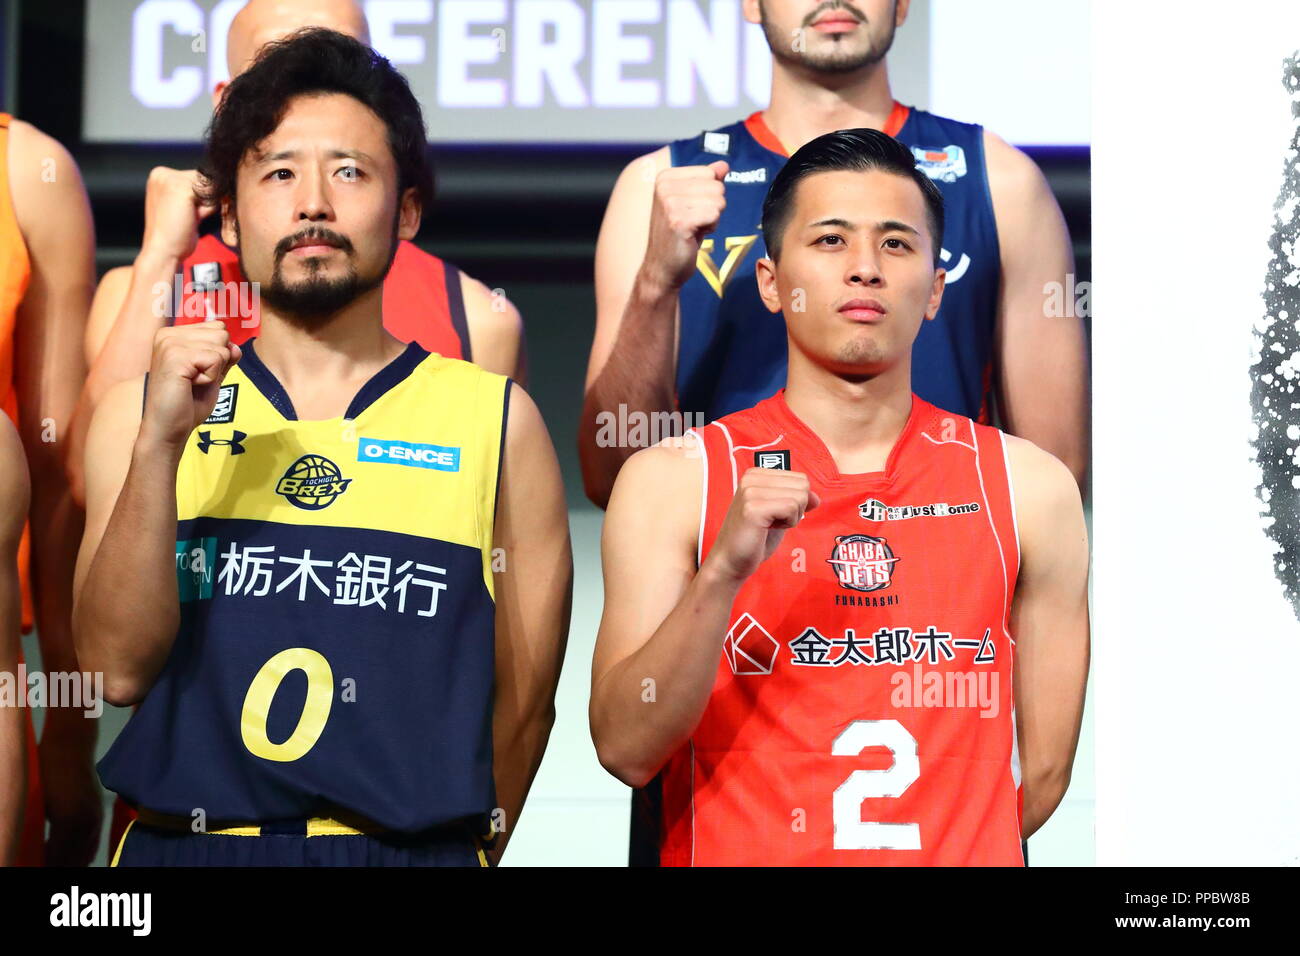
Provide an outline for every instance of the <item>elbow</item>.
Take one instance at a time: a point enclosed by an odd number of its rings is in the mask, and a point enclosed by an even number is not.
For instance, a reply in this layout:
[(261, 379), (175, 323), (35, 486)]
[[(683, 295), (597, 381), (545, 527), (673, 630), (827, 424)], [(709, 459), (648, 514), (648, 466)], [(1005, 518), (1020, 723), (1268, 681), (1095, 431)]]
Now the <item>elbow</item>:
[(583, 422), (579, 429), (578, 444), (579, 459), (583, 480), (584, 492), (589, 501), (602, 510), (607, 508), (613, 485), (613, 476), (609, 468), (609, 459), (598, 446), (597, 434), (594, 429), (589, 429), (587, 423), (593, 419), (589, 409), (584, 409)]
[(636, 789), (643, 788), (653, 780), (657, 772), (634, 760), (628, 759), (627, 755), (608, 752), (597, 747), (597, 755), (601, 766), (608, 772), (626, 786)]
[(627, 786), (637, 789), (644, 787), (653, 779), (659, 770), (659, 766), (651, 766), (635, 749), (628, 746), (628, 741), (619, 742), (614, 740), (608, 730), (602, 730), (593, 720), (592, 729), (592, 736), (598, 760), (602, 767), (614, 777)]
[(111, 675), (105, 672), (103, 687), (103, 701), (115, 707), (124, 708), (133, 707), (142, 701), (145, 695), (142, 685), (138, 682), (131, 680), (120, 675)]
[(116, 707), (129, 707), (139, 703), (147, 692), (149, 683), (135, 675), (119, 663), (115, 667), (102, 652), (103, 642), (89, 640), (90, 629), (78, 615), (79, 603), (74, 605), (72, 625), (73, 647), (77, 656), (79, 670), (101, 676), (102, 682), (102, 700)]
[(1049, 813), (1059, 804), (1070, 784), (1072, 771), (1072, 761), (1062, 760), (1026, 769), (1023, 784), (1025, 792), (1034, 795), (1035, 802), (1046, 808)]

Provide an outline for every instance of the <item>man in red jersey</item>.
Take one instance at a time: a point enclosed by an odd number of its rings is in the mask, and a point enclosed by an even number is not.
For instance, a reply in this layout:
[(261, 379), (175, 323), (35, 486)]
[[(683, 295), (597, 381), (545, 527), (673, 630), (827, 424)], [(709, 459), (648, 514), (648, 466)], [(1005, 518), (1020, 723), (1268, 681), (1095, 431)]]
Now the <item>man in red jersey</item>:
[(800, 149), (777, 176), (763, 209), (769, 256), (756, 267), (763, 302), (786, 317), (790, 358), (787, 388), (757, 405), (634, 456), (620, 474), (608, 509), (603, 546), (606, 600), (593, 668), (591, 728), (602, 765), (632, 787), (661, 779), (660, 859), (662, 864), (1022, 865), (1022, 841), (1046, 821), (1066, 790), (1080, 724), (1088, 660), (1087, 541), (1078, 489), (1067, 467), (1034, 445), (932, 406), (911, 393), (910, 349), (922, 322), (938, 312), (945, 276), (938, 259), (943, 227), (943, 199), (903, 145), (878, 131), (857, 128), (821, 136)]
[[(239, 268), (237, 254), (214, 233), (200, 233), (200, 224), (215, 212), (201, 203), (195, 191), (197, 171), (156, 167), (147, 184), (144, 240), (135, 264), (108, 270), (97, 289), (85, 335), (85, 351), (91, 368), (81, 405), (92, 409), (109, 387), (148, 370), (154, 333), (166, 323), (189, 324), (221, 317), (237, 345), (258, 333), (258, 313)], [(384, 327), (401, 341), (416, 341), (427, 350), (471, 361), (488, 370), (524, 381), (525, 362), (521, 316), (508, 300), (450, 264), (403, 239), (384, 283)], [(264, 45), (305, 27), (325, 27), (369, 43), (368, 26), (360, 5), (352, 0), (250, 0), (231, 21), (227, 42), (227, 62), (232, 78), (247, 68)], [(90, 413), (80, 415), (74, 442), (74, 489), (79, 501), (83, 493), (80, 460)], [(213, 90), (213, 108), (219, 105), (228, 83), (221, 82)], [(181, 275), (185, 290), (173, 290), (176, 275)], [(159, 286), (169, 290), (160, 303)]]

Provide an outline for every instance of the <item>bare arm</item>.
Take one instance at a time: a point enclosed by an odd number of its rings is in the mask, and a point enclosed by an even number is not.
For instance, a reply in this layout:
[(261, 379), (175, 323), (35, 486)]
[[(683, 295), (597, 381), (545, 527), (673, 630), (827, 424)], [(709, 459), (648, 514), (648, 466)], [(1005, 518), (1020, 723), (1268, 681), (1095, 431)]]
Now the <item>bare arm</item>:
[(495, 576), (496, 638), (493, 728), (494, 738), (494, 771), (498, 799), (507, 824), (492, 850), (498, 860), (517, 824), (526, 796), (543, 756), (555, 716), (554, 699), (569, 629), (573, 573), (565, 498), (559, 464), (543, 421), (532, 400), (520, 387), (512, 388), (493, 544), (505, 565)]
[(716, 542), (697, 573), (696, 556), (702, 468), (691, 436), (680, 446), (665, 443), (634, 455), (620, 473), (605, 520), (602, 549), (605, 584), (605, 605), (595, 652), (589, 713), (593, 737), (601, 765), (630, 786), (644, 786), (691, 734), (708, 706), (736, 592), (810, 505), (806, 475), (750, 468), (742, 479)]
[(78, 651), (86, 668), (104, 673), (105, 699), (122, 707), (142, 700), (163, 667), (179, 626), (179, 598), (173, 558), (177, 516), (176, 473), (184, 447), (194, 427), (211, 413), (222, 377), (239, 355), (221, 321), (160, 330), (155, 340), (145, 412), (141, 415), (142, 381), (119, 383), (100, 401), (88, 436), (87, 453), (97, 467), (88, 471), (86, 531), (78, 557), (73, 618)]
[[(0, 499), (6, 503), (0, 518), (0, 674), (16, 675), (17, 671), (21, 614), (21, 601), (17, 557), (30, 491), (23, 448), (17, 431), (6, 415), (0, 413)], [(24, 820), (24, 804), (27, 782), (26, 731), (24, 710), (13, 706), (2, 706), (0, 710), (0, 866), (10, 866), (16, 857)]]
[(148, 371), (155, 333), (168, 324), (167, 305), (179, 266), (197, 245), (199, 222), (213, 211), (195, 198), (194, 185), (199, 179), (194, 171), (157, 167), (151, 171), (146, 188), (145, 231), (141, 249), (132, 267), (122, 267), (106, 273), (96, 294), (83, 345), (90, 370), (80, 396), (73, 437), (73, 487), (79, 501), (84, 502), (84, 480), (80, 473), (86, 434), (96, 405), (111, 387)]
[(671, 168), (668, 147), (631, 162), (619, 177), (610, 199), (597, 243), (596, 268), (597, 323), (587, 374), (584, 407), (579, 429), (579, 450), (587, 496), (599, 506), (605, 507), (620, 467), (638, 449), (598, 443), (601, 413), (618, 416), (620, 404), (630, 412), (655, 413), (674, 409), (678, 293), (693, 272), (701, 239), (715, 227), (726, 201), (721, 180), (728, 166), (720, 161), (708, 167)]
[[(79, 670), (72, 639), (70, 615), (72, 576), (84, 516), (73, 498), (68, 472), (70, 438), (75, 424), (74, 413), (86, 374), (81, 345), (94, 282), (94, 231), (88, 198), (76, 163), (58, 142), (28, 124), (13, 123), (9, 161), (14, 207), (31, 260), (31, 281), (17, 312), (14, 342), (14, 367), (19, 429), (31, 476), (30, 525), (31, 529), (30, 582), (43, 666), (49, 672), (75, 673)], [(50, 865), (77, 866), (88, 864), (95, 851), (101, 814), (98, 786), (91, 766), (98, 724), (75, 708), (50, 708), (41, 737), (40, 763), (51, 831), (46, 855)]]
[(465, 308), (471, 350), (474, 363), (486, 370), (510, 377), (521, 386), (526, 386), (526, 360), (523, 324), (519, 311), (506, 297), (491, 290), (482, 282), (460, 272), (460, 285)]
[[(997, 327), (997, 349), (1001, 406), (1006, 430), (1034, 443), (1066, 464), (1081, 488), (1085, 486), (1089, 455), (1088, 418), (1088, 368), (1083, 326), (1072, 299), (1063, 293), (1073, 289), (1074, 260), (1065, 221), (1043, 174), (1027, 156), (991, 133), (985, 133), (987, 166), (1000, 247), (1002, 278)], [(1063, 314), (1052, 314), (1052, 302), (1064, 301)], [(1048, 295), (1053, 288), (1060, 289), (1063, 295)]]
[(104, 674), (106, 699), (119, 707), (137, 703), (160, 671), (179, 625), (179, 602), (174, 563), (176, 520), (176, 473), (182, 449), (138, 439), (144, 384), (142, 376), (111, 388), (98, 405), (88, 438), (87, 455), (97, 466), (87, 472), (87, 515), (85, 535), (77, 565), (74, 623), (80, 654), (87, 668)]
[(1015, 503), (1021, 542), (1021, 565), (1011, 612), (1012, 633), (1016, 643), (1013, 683), (1024, 800), (1023, 836), (1029, 837), (1051, 816), (1068, 787), (1081, 723), (1089, 658), (1089, 623), (1087, 593), (1089, 560), (1087, 534), (1077, 486), (1065, 465), (1027, 442), (1008, 437), (1008, 453), (1015, 489)]

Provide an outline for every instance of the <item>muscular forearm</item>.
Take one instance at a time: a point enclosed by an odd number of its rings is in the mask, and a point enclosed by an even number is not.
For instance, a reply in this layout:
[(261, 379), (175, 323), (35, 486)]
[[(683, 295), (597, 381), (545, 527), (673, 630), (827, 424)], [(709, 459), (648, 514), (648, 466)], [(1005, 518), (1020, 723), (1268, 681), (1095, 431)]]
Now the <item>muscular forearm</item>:
[(154, 337), (157, 331), (168, 323), (174, 286), (181, 262), (176, 256), (143, 250), (134, 261), (131, 281), (127, 294), (99, 353), (95, 358), (86, 385), (86, 395), (92, 408), (113, 385), (148, 371)]
[(36, 628), (40, 641), (43, 664), (48, 671), (77, 671), (77, 658), (71, 631), (72, 584), (78, 547), (84, 527), (84, 514), (72, 501), (62, 469), (58, 468), (46, 476), (34, 469), (30, 518), (32, 531), (31, 560), (31, 575)]
[(24, 818), (27, 763), (24, 750), (25, 729), (22, 722), (23, 711), (15, 706), (0, 707), (0, 867), (12, 865), (16, 856)]
[(1022, 838), (1028, 839), (1048, 820), (1061, 801), (1068, 787), (1070, 779), (1070, 761), (1064, 761), (1060, 764), (1050, 768), (1034, 769), (1024, 768), (1026, 772), (1023, 781), (1023, 801)]
[[(58, 469), (46, 479), (34, 471), (30, 517), (32, 530), (31, 576), (36, 628), (40, 641), (42, 661), (47, 673), (74, 674), (84, 670), (79, 663), (72, 635), (72, 587), (78, 543), (83, 533), (84, 512), (73, 504), (62, 471)], [(83, 707), (55, 707), (48, 710), (41, 746), (53, 742), (72, 748), (88, 760), (92, 757), (97, 734), (97, 721), (86, 718)], [(82, 693), (88, 709), (91, 686), (83, 686)]]
[(499, 862), (506, 846), (517, 825), (529, 790), (541, 763), (555, 718), (555, 712), (552, 705), (528, 720), (508, 719), (498, 716), (494, 721), (494, 764), (498, 806), (502, 814), (499, 830), (491, 852), (494, 861)]
[[(616, 342), (604, 367), (585, 395), (579, 434), (579, 448), (586, 494), (597, 505), (605, 508), (620, 467), (637, 449), (617, 439), (621, 405), (626, 413), (639, 412), (647, 415), (674, 409), (675, 330), (678, 290), (638, 276), (624, 313)], [(612, 421), (615, 440), (608, 440), (609, 427), (601, 424)]]
[(118, 706), (133, 703), (142, 698), (166, 660), (179, 624), (179, 597), (175, 569), (174, 547), (177, 517), (176, 474), (183, 447), (142, 437), (136, 442), (126, 480), (87, 574), (74, 610), (74, 629), (79, 654), (86, 668), (104, 673), (105, 698)]
[(176, 256), (145, 251), (137, 256), (132, 269), (132, 279), (126, 296), (98, 354), (94, 358), (73, 416), (69, 443), (68, 474), (74, 502), (84, 506), (84, 476), (82, 472), (86, 439), (95, 408), (106, 392), (116, 384), (148, 372), (154, 335), (167, 324), (173, 287), (180, 269), (180, 261)]
[(592, 692), (591, 715), (593, 736), (602, 766), (631, 786), (643, 786), (694, 731), (706, 707), (716, 678), (720, 652), (727, 631), (732, 604), (741, 583), (716, 576), (707, 563), (689, 584), (682, 598), (646, 644), (608, 672)]

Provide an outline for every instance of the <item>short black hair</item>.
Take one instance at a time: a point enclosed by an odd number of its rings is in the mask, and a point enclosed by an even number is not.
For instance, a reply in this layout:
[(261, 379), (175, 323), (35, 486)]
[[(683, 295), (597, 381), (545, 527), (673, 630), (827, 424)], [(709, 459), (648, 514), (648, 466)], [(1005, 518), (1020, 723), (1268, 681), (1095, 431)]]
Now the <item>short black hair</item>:
[(199, 171), (207, 181), (200, 190), (204, 201), (214, 204), (235, 198), (238, 169), (247, 151), (275, 131), (295, 96), (338, 93), (353, 97), (374, 112), (387, 126), (389, 146), (399, 171), (399, 195), (414, 186), (424, 209), (432, 207), (434, 183), (422, 111), (405, 78), (383, 56), (348, 35), (321, 28), (306, 28), (263, 47), (252, 65), (231, 81), (205, 133), (205, 155)]
[(864, 171), (876, 169), (909, 178), (918, 186), (926, 203), (928, 224), (934, 248), (935, 267), (939, 266), (944, 224), (944, 204), (941, 192), (926, 174), (916, 167), (916, 159), (907, 147), (889, 135), (874, 129), (859, 128), (841, 130), (821, 136), (800, 147), (776, 175), (764, 201), (762, 213), (762, 229), (769, 256), (774, 260), (780, 255), (782, 236), (792, 214), (796, 189), (802, 180), (813, 174), (834, 171)]

